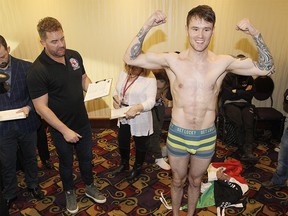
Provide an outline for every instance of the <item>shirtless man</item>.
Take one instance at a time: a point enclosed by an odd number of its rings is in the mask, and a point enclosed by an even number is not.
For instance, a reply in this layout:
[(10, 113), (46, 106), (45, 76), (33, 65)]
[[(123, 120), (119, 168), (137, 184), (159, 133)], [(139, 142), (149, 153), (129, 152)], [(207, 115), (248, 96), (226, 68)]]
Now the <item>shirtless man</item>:
[(172, 118), (169, 130), (167, 142), (168, 155), (173, 175), (171, 189), (173, 216), (179, 215), (179, 210), (183, 193), (183, 187), (188, 177), (189, 182), (188, 191), (188, 211), (187, 215), (192, 216), (195, 211), (195, 207), (199, 196), (202, 177), (206, 170), (214, 153), (216, 138), (216, 130), (214, 124), (216, 112), (216, 103), (221, 83), (225, 75), (229, 72), (245, 75), (269, 75), (274, 72), (274, 67), (272, 57), (265, 44), (259, 32), (250, 23), (248, 19), (244, 19), (237, 24), (236, 29), (248, 34), (252, 36), (254, 40), (259, 53), (259, 59), (257, 63), (248, 58), (241, 60), (228, 55), (217, 55), (207, 49), (214, 31), (215, 17), (214, 11), (208, 5), (202, 5), (192, 9), (188, 14), (186, 28), (190, 46), (179, 54), (173, 53), (141, 53), (143, 42), (145, 37), (151, 28), (166, 23), (166, 16), (162, 11), (157, 11), (150, 16), (129, 46), (124, 56), (124, 60), (127, 64), (152, 69), (157, 69), (164, 68), (170, 80), (173, 99), (173, 103)]

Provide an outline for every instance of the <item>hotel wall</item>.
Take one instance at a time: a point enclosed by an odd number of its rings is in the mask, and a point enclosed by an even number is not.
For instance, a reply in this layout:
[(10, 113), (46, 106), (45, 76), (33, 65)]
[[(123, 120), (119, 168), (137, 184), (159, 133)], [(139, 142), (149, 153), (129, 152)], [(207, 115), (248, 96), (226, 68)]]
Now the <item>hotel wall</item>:
[[(167, 23), (152, 30), (147, 36), (144, 45), (144, 51), (153, 51), (160, 52), (184, 50), (187, 46), (185, 24), (187, 12), (193, 7), (202, 4), (210, 4), (216, 13), (216, 30), (209, 48), (218, 54), (231, 54), (236, 55), (240, 53), (257, 60), (257, 52), (251, 37), (235, 30), (235, 24), (243, 18), (248, 18), (262, 34), (275, 60), (276, 72), (272, 77), (275, 83), (274, 98), (274, 107), (278, 109), (284, 113), (282, 106), (283, 94), (288, 85), (287, 67), (288, 43), (288, 26), (287, 22), (288, 0), (179, 0), (48, 0), (0, 0), (0, 34), (6, 38), (12, 50), (11, 54), (17, 57), (34, 61), (42, 50), (36, 28), (38, 22), (42, 17), (51, 16), (57, 18), (63, 25), (67, 47), (79, 51), (82, 55), (87, 73), (93, 81), (108, 78), (113, 78), (112, 93), (119, 73), (123, 68), (123, 55), (128, 45), (150, 14), (159, 9), (164, 11), (167, 15)], [(104, 118), (109, 116), (109, 109), (112, 105), (111, 94), (107, 97), (86, 103), (90, 118)], [(268, 102), (253, 102), (257, 105), (269, 106)]]

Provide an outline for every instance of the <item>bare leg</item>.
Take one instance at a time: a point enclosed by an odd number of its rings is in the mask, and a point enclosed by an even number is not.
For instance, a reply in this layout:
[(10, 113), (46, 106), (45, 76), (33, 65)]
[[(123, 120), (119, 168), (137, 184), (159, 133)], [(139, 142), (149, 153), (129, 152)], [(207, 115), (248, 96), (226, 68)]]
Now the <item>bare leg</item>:
[(202, 178), (208, 167), (211, 161), (211, 158), (207, 159), (201, 158), (191, 155), (190, 158), (190, 166), (188, 178), (189, 182), (188, 191), (188, 211), (187, 216), (193, 216), (193, 215), (195, 211), (197, 202), (200, 194), (201, 184)]
[(168, 153), (169, 160), (172, 171), (171, 195), (172, 201), (172, 206), (173, 216), (179, 216), (179, 209), (180, 207), (183, 194), (183, 188), (185, 183), (187, 179), (187, 175), (188, 165), (190, 159), (190, 155), (178, 157), (173, 156)]

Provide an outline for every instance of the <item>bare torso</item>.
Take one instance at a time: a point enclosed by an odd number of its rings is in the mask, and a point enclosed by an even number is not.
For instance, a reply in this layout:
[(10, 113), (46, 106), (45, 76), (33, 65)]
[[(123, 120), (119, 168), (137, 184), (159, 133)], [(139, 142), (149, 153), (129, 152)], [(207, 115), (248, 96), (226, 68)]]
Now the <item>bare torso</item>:
[(187, 56), (188, 51), (184, 51), (177, 57), (176, 55), (176, 60), (171, 62), (170, 68), (166, 69), (170, 82), (173, 101), (172, 122), (178, 126), (188, 129), (198, 130), (207, 128), (213, 126), (216, 114), (216, 107), (219, 90), (225, 73), (224, 72), (227, 66), (224, 59), (210, 52), (208, 53), (207, 58), (195, 61), (191, 59)]

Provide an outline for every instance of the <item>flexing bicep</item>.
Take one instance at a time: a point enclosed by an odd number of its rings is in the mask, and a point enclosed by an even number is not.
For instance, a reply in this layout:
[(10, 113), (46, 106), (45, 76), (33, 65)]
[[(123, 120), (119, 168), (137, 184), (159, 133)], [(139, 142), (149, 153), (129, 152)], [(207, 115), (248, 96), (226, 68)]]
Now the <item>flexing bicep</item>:
[(262, 76), (269, 75), (269, 70), (262, 69), (258, 67), (257, 62), (254, 62), (251, 58), (239, 59), (231, 57), (233, 59), (227, 69), (231, 71), (233, 73), (241, 75), (245, 75), (249, 76), (250, 75), (252, 76), (257, 75)]
[[(258, 60), (256, 61), (255, 62), (248, 58), (246, 59), (237, 59), (234, 64), (234, 62), (231, 64), (232, 68), (233, 72), (244, 75), (257, 75), (261, 76), (266, 75), (270, 75), (274, 73), (275, 72), (275, 68), (272, 56), (260, 33), (258, 34), (253, 36), (253, 39), (255, 43), (256, 47), (258, 51)], [(234, 69), (233, 67), (237, 66)]]
[(131, 65), (140, 67), (148, 69), (161, 69), (167, 67), (168, 67), (168, 57), (169, 57), (168, 53), (155, 53), (147, 52), (149, 53), (141, 54), (134, 59), (129, 59), (129, 61), (124, 61), (129, 65)]

